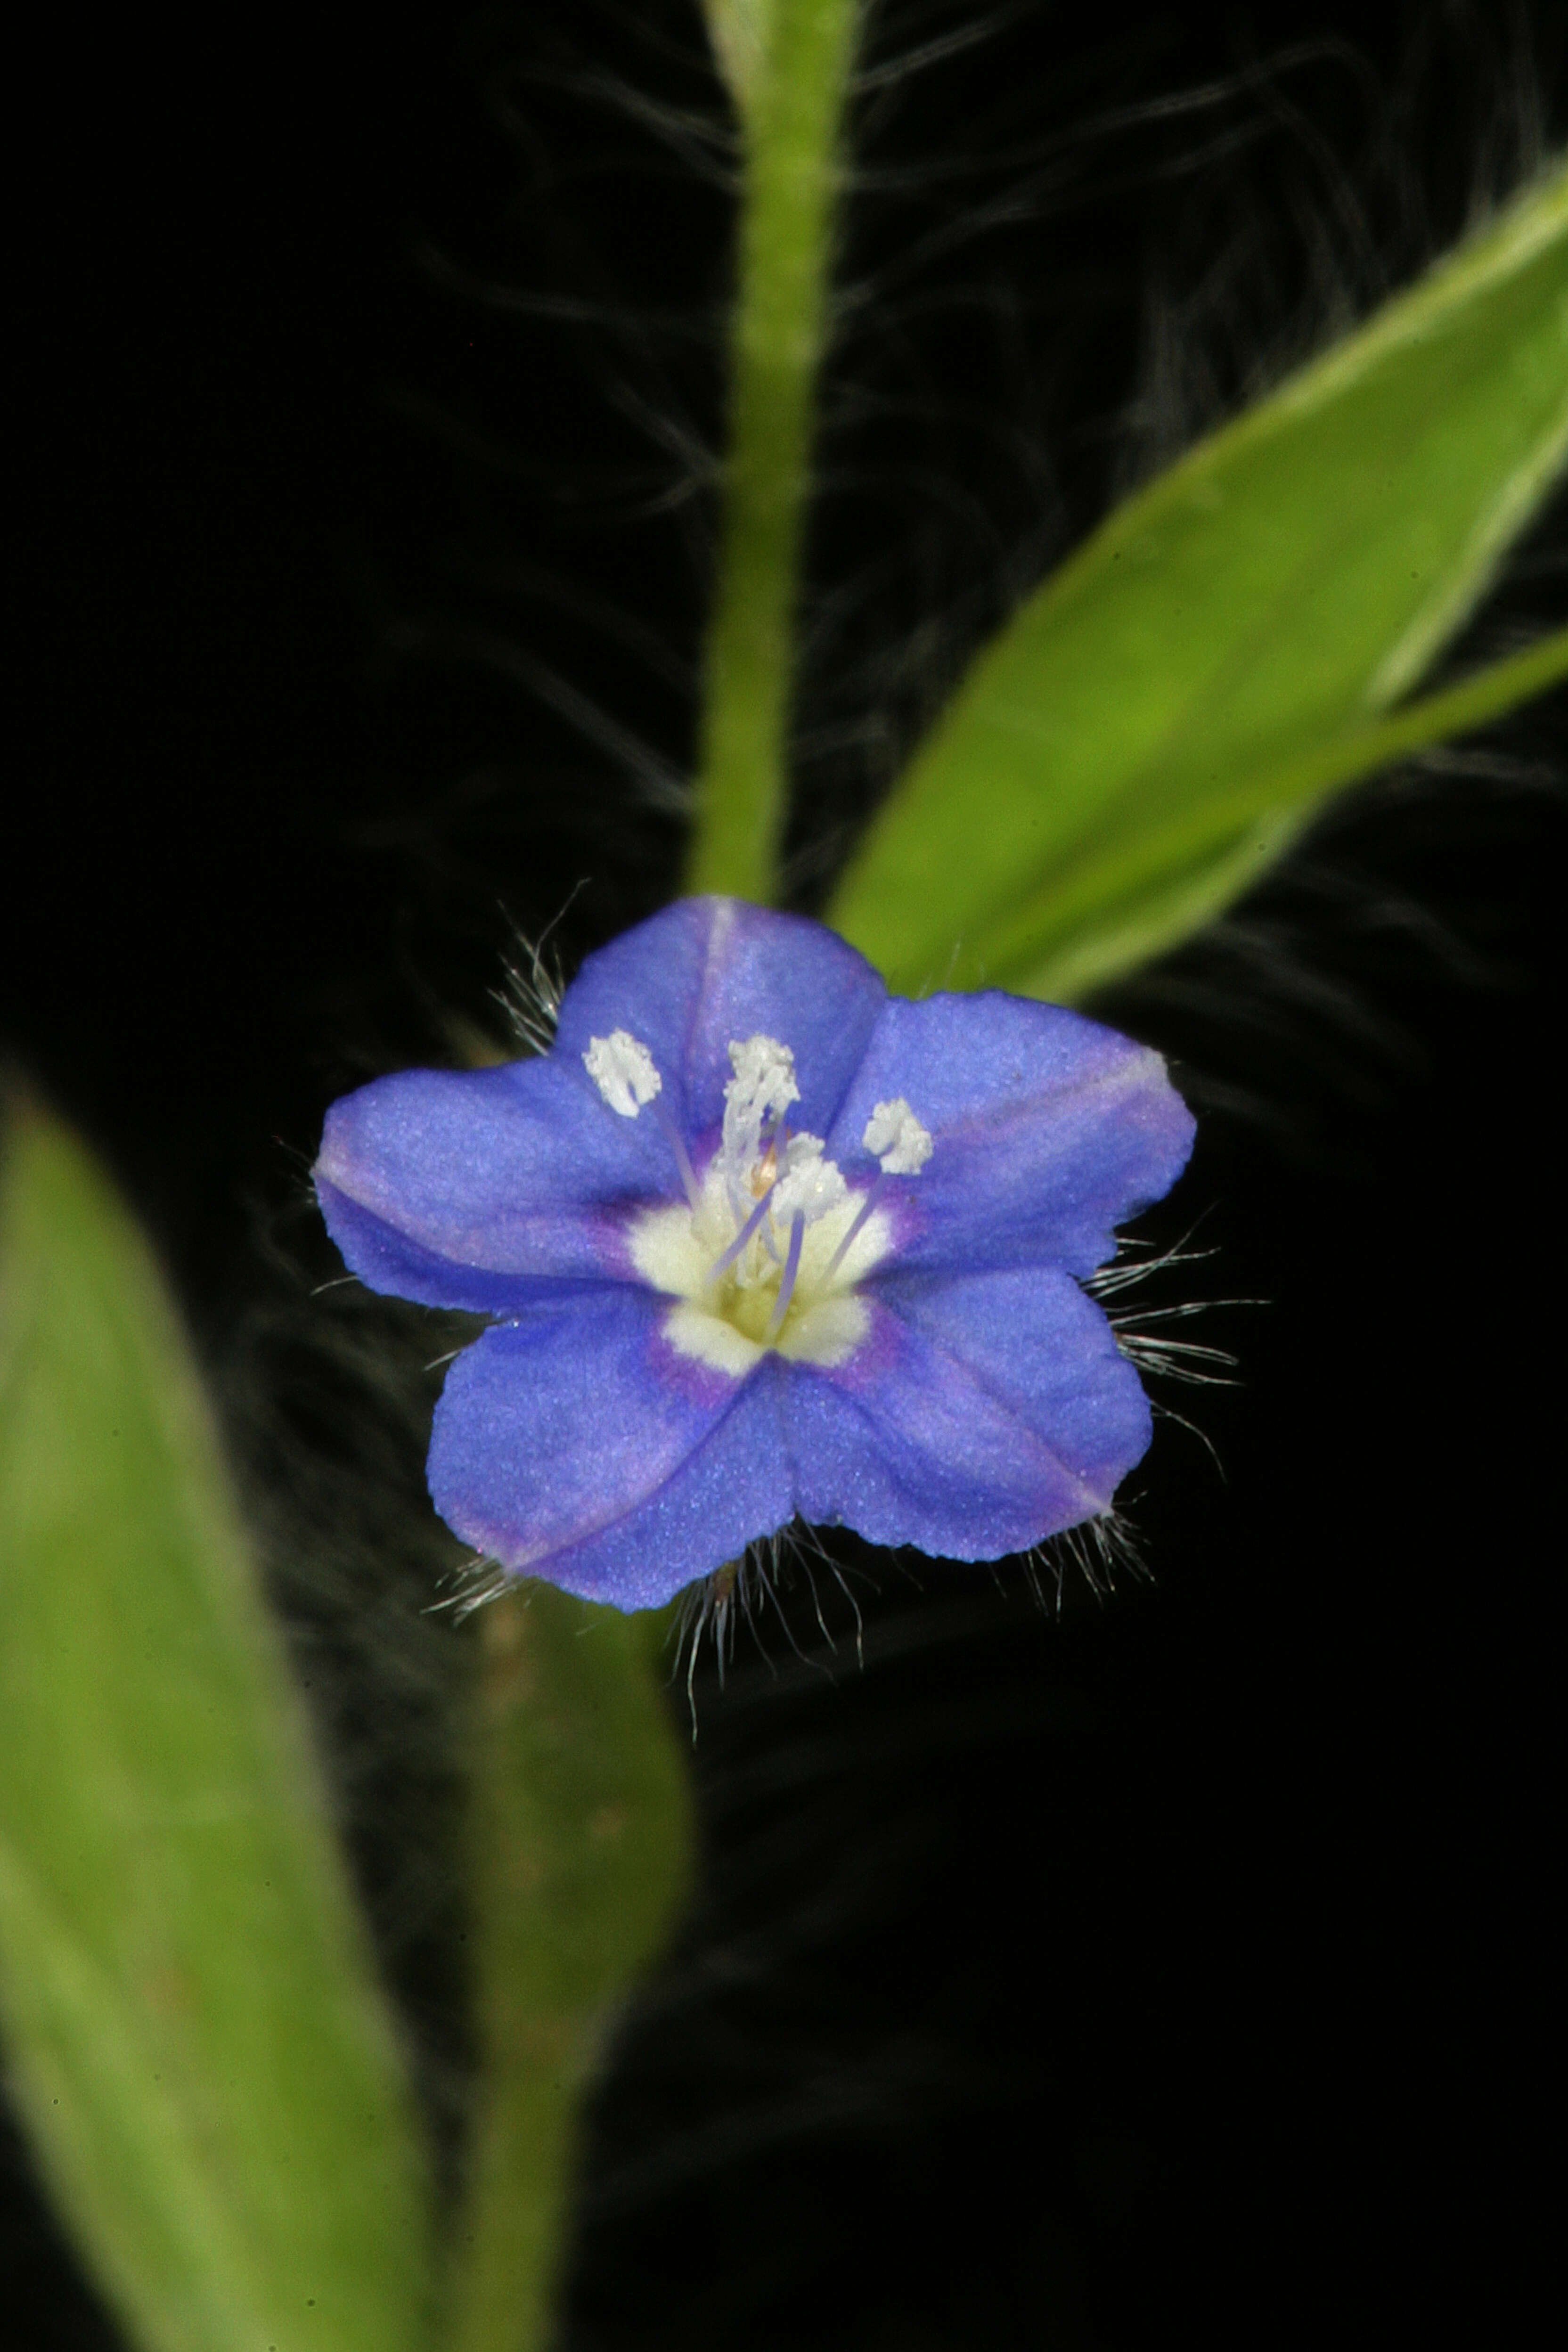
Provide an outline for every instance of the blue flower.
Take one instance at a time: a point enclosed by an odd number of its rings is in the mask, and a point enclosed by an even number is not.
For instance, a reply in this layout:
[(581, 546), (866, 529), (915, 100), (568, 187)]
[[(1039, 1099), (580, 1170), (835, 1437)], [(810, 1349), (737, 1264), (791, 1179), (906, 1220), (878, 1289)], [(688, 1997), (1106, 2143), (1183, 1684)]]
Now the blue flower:
[(845, 1525), (874, 1542), (970, 1560), (995, 1559), (1101, 1513), (1151, 1439), (1150, 1412), (1135, 1372), (1081, 1281), (1114, 1253), (1114, 1225), (1166, 1192), (1186, 1162), (1194, 1127), (1157, 1055), (1074, 1013), (996, 992), (902, 1000), (837, 936), (809, 920), (711, 898), (676, 903), (587, 960), (562, 1002), (554, 1048), (542, 1057), (466, 1074), (415, 1070), (366, 1086), (331, 1109), (314, 1179), (327, 1226), (348, 1265), (371, 1288), (496, 1319), (453, 1364), (436, 1412), (427, 1477), (437, 1511), (461, 1537), (507, 1567), (627, 1610), (655, 1605), (795, 1518)]

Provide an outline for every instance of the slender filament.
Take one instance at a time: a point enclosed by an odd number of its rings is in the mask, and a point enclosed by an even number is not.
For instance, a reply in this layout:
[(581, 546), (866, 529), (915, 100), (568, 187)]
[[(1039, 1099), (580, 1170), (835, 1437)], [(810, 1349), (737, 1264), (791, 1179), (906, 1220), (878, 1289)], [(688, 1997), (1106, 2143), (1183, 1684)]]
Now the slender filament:
[(840, 1265), (868, 1218), (886, 1183), (886, 1173), (879, 1173), (867, 1193), (856, 1216), (839, 1243), (826, 1268), (824, 1279), (829, 1279)]
[(715, 1262), (710, 1273), (709, 1281), (717, 1281), (738, 1257), (754, 1234), (768, 1209), (772, 1186), (758, 1202), (734, 1238)]
[(793, 1218), (787, 1255), (780, 1281), (778, 1296), (764, 1335), (765, 1342), (771, 1344), (778, 1336), (788, 1311), (799, 1268), (806, 1221), (803, 1212), (797, 1211)]
[(652, 1106), (662, 1129), (673, 1150), (689, 1206), (694, 1213), (700, 1208), (702, 1196), (688, 1149), (677, 1125), (663, 1100), (656, 1097)]

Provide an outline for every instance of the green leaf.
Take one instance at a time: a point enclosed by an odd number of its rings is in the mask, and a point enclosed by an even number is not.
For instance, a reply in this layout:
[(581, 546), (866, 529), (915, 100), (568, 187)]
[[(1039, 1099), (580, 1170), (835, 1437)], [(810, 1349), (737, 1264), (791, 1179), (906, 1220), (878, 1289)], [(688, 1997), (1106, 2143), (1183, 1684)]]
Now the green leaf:
[(494, 1599), (480, 1614), (482, 1654), (471, 1776), (470, 1850), (476, 2004), (481, 2047), (480, 2092), (464, 2205), (452, 2238), (447, 2341), (454, 2352), (539, 2352), (548, 2340), (582, 2105), (618, 2009), (637, 1974), (667, 1938), (690, 1885), (692, 1831), (689, 1770), (658, 1675), (655, 1645), (666, 1622), (586, 1604), (540, 1582)]
[(1505, 548), (1539, 507), (1568, 452), (1568, 173), (1559, 172), (1352, 337), (1193, 451), (1112, 516), (982, 652), (852, 861), (827, 918), (903, 989), (995, 983), (1064, 999), (1111, 978), (1205, 922), (1280, 854), (1328, 794), (1417, 743), (1493, 715), (1553, 677), (1553, 658), (1468, 681), (1451, 710), (1385, 720), (1475, 605)]
[(421, 2341), (427, 2267), (423, 2164), (401, 2065), (330, 1827), (301, 1712), (243, 1538), (188, 1349), (149, 1252), (102, 1175), (73, 1136), (31, 1105), (11, 1104), (0, 1167), (0, 2012), (13, 2088), (59, 2210), (132, 2341), (152, 2352), (398, 2352)]

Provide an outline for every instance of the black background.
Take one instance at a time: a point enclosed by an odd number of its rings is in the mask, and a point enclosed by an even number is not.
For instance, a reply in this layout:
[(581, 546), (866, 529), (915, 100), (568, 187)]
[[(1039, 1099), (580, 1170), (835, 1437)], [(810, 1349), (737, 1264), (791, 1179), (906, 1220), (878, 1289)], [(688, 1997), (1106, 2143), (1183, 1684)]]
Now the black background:
[[(709, 1866), (696, 1921), (625, 2032), (593, 2128), (567, 2340), (578, 2346), (941, 2347), (1499, 2339), (1511, 2331), (1537, 2206), (1545, 1768), (1554, 1594), (1562, 698), (1470, 750), (1364, 793), (1228, 924), (1103, 1007), (1169, 1052), (1205, 1120), (1193, 1171), (1148, 1231), (1215, 1254), (1165, 1276), (1161, 1297), (1215, 1300), (1196, 1333), (1240, 1357), (1237, 1388), (1166, 1392), (1218, 1454), (1173, 1421), (1131, 1484), (1148, 1577), (1041, 1612), (1021, 1576), (844, 1556), (868, 1618), (866, 1671), (841, 1638), (830, 1682), (771, 1623), (768, 1664), (742, 1641), (727, 1694), (699, 1677)], [(6, 802), (0, 1041), (106, 1152), (163, 1248), (223, 1394), (258, 1508), (320, 1538), (320, 1578), (283, 1577), (382, 1941), (449, 2147), (464, 2068), (442, 1724), (461, 1634), (420, 1617), (444, 1556), (425, 1536), (388, 1535), (385, 1577), (363, 1530), (420, 1516), (417, 1421), (358, 1443), (321, 1361), (308, 1284), (331, 1269), (300, 1204), (324, 1104), (371, 1070), (454, 1054), (483, 1025), (514, 922), (578, 955), (674, 888), (709, 537), (727, 229), (721, 106), (689, 10), (554, 5), (513, 12), (332, 11), (52, 26), (22, 90), (14, 604), (21, 709)], [(976, 635), (1126, 485), (1436, 250), (1565, 130), (1563, 16), (1552, 6), (1074, 11), (998, 9), (984, 41), (865, 90), (811, 561), (793, 886), (805, 905)], [(79, 2352), (116, 2342), (8, 2142), (0, 2275), (5, 2343)], [(1562, 612), (1563, 512), (1536, 530), (1454, 661), (1500, 650)], [(900, 3), (873, 36), (878, 68), (974, 18)], [(784, 1603), (809, 1649), (809, 1595)]]

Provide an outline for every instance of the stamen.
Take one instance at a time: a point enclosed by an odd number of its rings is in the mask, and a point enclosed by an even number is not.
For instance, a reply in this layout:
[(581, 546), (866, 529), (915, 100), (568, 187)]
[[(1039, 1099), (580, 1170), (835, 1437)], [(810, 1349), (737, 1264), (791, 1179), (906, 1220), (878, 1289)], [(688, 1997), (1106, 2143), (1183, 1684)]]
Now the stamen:
[(932, 1136), (913, 1113), (908, 1102), (901, 1097), (877, 1103), (862, 1136), (863, 1148), (879, 1159), (883, 1175), (912, 1175), (918, 1173), (931, 1156), (934, 1147)]
[(689, 1206), (695, 1215), (702, 1204), (702, 1193), (685, 1142), (672, 1116), (661, 1100), (655, 1105), (656, 1116), (674, 1154)]
[(604, 1100), (619, 1117), (637, 1118), (644, 1106), (659, 1094), (663, 1081), (647, 1048), (624, 1029), (616, 1029), (606, 1038), (593, 1037), (582, 1057)]
[(738, 1177), (735, 1169), (726, 1168), (726, 1183), (732, 1214), (740, 1221), (743, 1197), (742, 1183), (758, 1201), (766, 1200), (780, 1175), (780, 1154), (782, 1147), (787, 1167), (791, 1147), (785, 1112), (780, 1108), (759, 1138), (760, 1158)]
[(865, 1196), (856, 1216), (840, 1241), (823, 1276), (825, 1282), (835, 1274), (872, 1213), (890, 1176), (918, 1175), (934, 1149), (932, 1136), (913, 1113), (907, 1100), (900, 1098), (877, 1103), (863, 1132), (862, 1147), (879, 1159), (879, 1172)]
[[(647, 1048), (625, 1030), (617, 1029), (605, 1038), (593, 1037), (582, 1058), (607, 1106), (620, 1117), (637, 1118), (641, 1108), (660, 1096), (663, 1081)], [(657, 1100), (656, 1118), (672, 1149), (689, 1206), (695, 1214), (701, 1203), (701, 1192), (686, 1145), (666, 1104)]]
[(777, 1338), (788, 1312), (799, 1268), (806, 1221), (805, 1213), (797, 1210), (792, 1223), (788, 1251), (780, 1282), (778, 1295), (764, 1334), (764, 1344), (770, 1344)]
[(790, 1139), (785, 1150), (784, 1171), (774, 1190), (774, 1215), (785, 1219), (800, 1210), (811, 1224), (839, 1205), (848, 1190), (837, 1164), (823, 1158), (823, 1139), (803, 1132)]
[(831, 1279), (866, 1223), (886, 1185), (888, 1176), (882, 1171), (874, 1181), (864, 1198), (858, 1213), (839, 1243), (824, 1273), (823, 1281)]
[(710, 1282), (717, 1281), (737, 1259), (754, 1234), (769, 1211), (772, 1188), (757, 1202), (743, 1225), (710, 1270), (708, 1278)]
[(728, 1049), (734, 1075), (724, 1087), (725, 1105), (721, 1147), (726, 1166), (742, 1176), (758, 1156), (763, 1127), (776, 1126), (792, 1103), (799, 1099), (792, 1051), (778, 1041), (759, 1034), (744, 1041), (731, 1041)]

